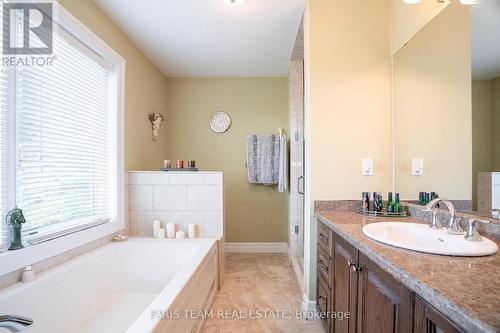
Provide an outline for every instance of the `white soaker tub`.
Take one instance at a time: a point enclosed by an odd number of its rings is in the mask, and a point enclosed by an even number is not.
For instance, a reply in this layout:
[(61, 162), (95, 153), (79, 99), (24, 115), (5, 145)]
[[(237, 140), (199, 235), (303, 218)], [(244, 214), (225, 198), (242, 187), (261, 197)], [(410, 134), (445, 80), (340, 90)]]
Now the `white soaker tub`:
[[(143, 238), (133, 238), (125, 242), (111, 243), (39, 274), (34, 282), (26, 283), (17, 283), (0, 291), (0, 314), (20, 315), (33, 319), (34, 323), (23, 331), (34, 333), (74, 332), (83, 333), (114, 333), (165, 332), (180, 333), (200, 330), (204, 319), (194, 316), (185, 316), (183, 310), (208, 311), (216, 292), (217, 258), (215, 239), (187, 240), (159, 240)], [(173, 320), (173, 309), (179, 318)], [(9, 331), (0, 328), (1, 333)]]

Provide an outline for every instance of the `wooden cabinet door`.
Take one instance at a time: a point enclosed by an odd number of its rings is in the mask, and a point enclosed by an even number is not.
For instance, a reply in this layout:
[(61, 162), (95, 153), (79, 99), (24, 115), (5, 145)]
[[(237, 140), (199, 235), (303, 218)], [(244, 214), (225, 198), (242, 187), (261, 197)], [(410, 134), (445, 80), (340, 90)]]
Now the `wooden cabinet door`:
[(333, 311), (338, 312), (349, 312), (349, 317), (342, 320), (334, 320), (335, 333), (354, 333), (356, 330), (356, 314), (357, 292), (357, 281), (358, 275), (355, 270), (358, 258), (358, 251), (346, 241), (337, 235), (334, 235), (334, 285), (333, 290), (334, 302)]
[(360, 266), (358, 290), (358, 333), (388, 333), (399, 332), (397, 333), (411, 332), (412, 314), (412, 310), (411, 291), (406, 288), (403, 284), (395, 280), (391, 275), (384, 271), (377, 265), (371, 261), (364, 255), (360, 253)]
[(461, 333), (465, 332), (444, 316), (437, 310), (429, 304), (422, 300), (419, 296), (415, 296), (414, 311), (414, 333)]

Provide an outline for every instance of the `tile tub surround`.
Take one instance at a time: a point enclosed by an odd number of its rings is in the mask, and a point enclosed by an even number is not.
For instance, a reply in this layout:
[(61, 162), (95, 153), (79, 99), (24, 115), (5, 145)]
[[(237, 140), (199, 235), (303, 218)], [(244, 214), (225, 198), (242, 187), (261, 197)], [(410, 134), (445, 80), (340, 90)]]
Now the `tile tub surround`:
[[(387, 220), (387, 218), (376, 218), (364, 216), (354, 212), (329, 210), (331, 211), (317, 211), (314, 217), (326, 224), (340, 236), (356, 247), (369, 258), (452, 320), (463, 327), (468, 332), (498, 332), (500, 328), (500, 298), (495, 291), (500, 289), (500, 257), (498, 253), (492, 256), (472, 258), (445, 256), (426, 254), (392, 247), (369, 239), (362, 232), (362, 227), (367, 224)], [(424, 222), (413, 217), (409, 217), (399, 220), (410, 222)]]
[(223, 172), (172, 172), (150, 171), (132, 171), (128, 173), (129, 199), (130, 231), (131, 235), (151, 237), (153, 233), (153, 220), (160, 220), (163, 228), (165, 223), (172, 222), (177, 224), (177, 230), (182, 230), (188, 233), (188, 224), (194, 224), (198, 225), (197, 237), (223, 238), (224, 233), (223, 184)]

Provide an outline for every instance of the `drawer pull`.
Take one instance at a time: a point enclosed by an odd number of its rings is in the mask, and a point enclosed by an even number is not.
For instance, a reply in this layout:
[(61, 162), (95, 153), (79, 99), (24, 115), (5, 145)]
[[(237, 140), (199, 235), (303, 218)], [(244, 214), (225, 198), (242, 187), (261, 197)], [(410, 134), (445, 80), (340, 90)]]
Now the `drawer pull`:
[(353, 273), (357, 273), (357, 272), (361, 271), (361, 267), (358, 267), (356, 263), (353, 263), (349, 260), (347, 260), (347, 262), (350, 268)]

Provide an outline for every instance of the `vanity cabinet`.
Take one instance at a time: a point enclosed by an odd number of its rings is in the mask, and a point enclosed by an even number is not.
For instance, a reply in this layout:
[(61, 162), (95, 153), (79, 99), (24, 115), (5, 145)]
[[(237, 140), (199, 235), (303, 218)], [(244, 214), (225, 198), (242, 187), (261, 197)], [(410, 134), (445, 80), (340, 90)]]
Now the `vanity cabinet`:
[[(387, 332), (406, 333), (462, 333), (458, 326), (453, 323), (403, 284), (396, 279), (323, 223), (318, 223), (317, 266), (317, 288), (318, 306), (326, 333), (383, 333)], [(350, 316), (340, 320), (336, 320), (325, 315), (333, 312), (349, 312)]]
[(357, 286), (358, 276), (357, 271), (358, 251), (346, 241), (335, 234), (333, 243), (334, 251), (334, 285), (331, 290), (334, 290), (334, 297), (331, 298), (334, 300), (334, 311), (349, 312), (350, 314), (349, 318), (340, 320), (333, 320), (332, 327), (334, 326), (336, 332), (341, 332), (352, 333), (356, 332), (356, 316), (357, 294)]
[(414, 323), (413, 332), (416, 333), (466, 333), (448, 319), (436, 309), (423, 300), (419, 296), (415, 296), (414, 305)]
[(411, 333), (412, 329), (411, 325), (412, 319), (412, 298), (411, 291), (374, 263), (365, 256), (361, 252), (359, 256), (358, 305), (358, 332), (368, 333), (373, 332), (403, 332)]

